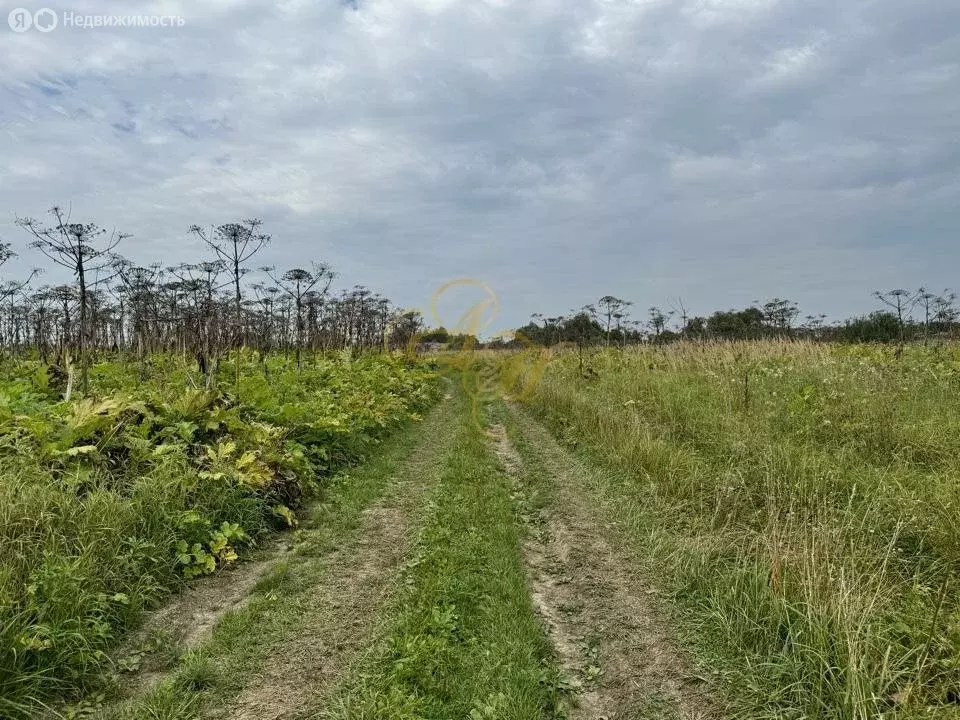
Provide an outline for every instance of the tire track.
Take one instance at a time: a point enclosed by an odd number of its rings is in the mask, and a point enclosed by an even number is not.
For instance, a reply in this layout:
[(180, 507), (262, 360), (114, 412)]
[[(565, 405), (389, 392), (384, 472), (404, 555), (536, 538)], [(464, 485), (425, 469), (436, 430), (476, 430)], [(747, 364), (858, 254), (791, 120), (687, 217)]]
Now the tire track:
[(384, 620), (381, 612), (394, 592), (397, 574), (409, 555), (412, 538), (428, 488), (438, 479), (441, 460), (451, 447), (456, 424), (453, 420), (456, 404), (448, 399), (427, 418), (415, 450), (394, 474), (395, 479), (385, 497), (363, 511), (360, 527), (335, 550), (318, 560), (317, 583), (308, 590), (310, 608), (294, 634), (265, 657), (258, 672), (250, 678), (237, 698), (225, 710), (210, 716), (235, 720), (287, 720), (313, 716), (355, 661), (372, 645), (378, 627)]
[(653, 599), (657, 591), (635, 572), (628, 556), (619, 549), (625, 545), (605, 521), (600, 508), (589, 498), (590, 470), (561, 446), (547, 430), (511, 406), (510, 411), (529, 448), (529, 457), (520, 457), (501, 425), (491, 428), (491, 437), (500, 460), (521, 488), (544, 494), (549, 502), (529, 520), (531, 532), (524, 548), (533, 601), (549, 632), (574, 693), (575, 705), (570, 710), (570, 720), (677, 718), (681, 720), (705, 720), (720, 717), (699, 678), (681, 655)]

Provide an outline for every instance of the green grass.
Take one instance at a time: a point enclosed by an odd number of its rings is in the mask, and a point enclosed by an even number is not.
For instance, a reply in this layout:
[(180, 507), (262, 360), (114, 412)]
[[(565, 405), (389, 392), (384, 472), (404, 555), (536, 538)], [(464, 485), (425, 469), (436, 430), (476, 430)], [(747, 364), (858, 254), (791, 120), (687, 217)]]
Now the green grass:
[(455, 449), (444, 461), (439, 483), (431, 497), (428, 516), (407, 571), (406, 590), (397, 604), (395, 621), (378, 654), (356, 673), (337, 703), (321, 717), (381, 720), (447, 720), (455, 718), (514, 720), (557, 717), (561, 682), (543, 630), (533, 611), (521, 564), (518, 512), (509, 483), (491, 455), (486, 435), (474, 421), (474, 408), (470, 400), (461, 400), (461, 415)]
[(576, 357), (562, 354), (551, 359), (542, 377), (512, 371), (516, 391), (561, 439), (607, 469), (598, 497), (646, 561), (647, 568), (670, 592), (691, 648), (712, 668), (744, 717), (838, 719), (960, 717), (960, 588), (956, 577), (960, 556), (957, 514), (960, 502), (960, 416), (954, 399), (960, 383), (960, 355), (957, 348), (909, 348), (899, 359), (885, 349), (766, 342), (728, 345), (689, 345), (594, 353), (589, 359), (590, 379), (579, 376)]

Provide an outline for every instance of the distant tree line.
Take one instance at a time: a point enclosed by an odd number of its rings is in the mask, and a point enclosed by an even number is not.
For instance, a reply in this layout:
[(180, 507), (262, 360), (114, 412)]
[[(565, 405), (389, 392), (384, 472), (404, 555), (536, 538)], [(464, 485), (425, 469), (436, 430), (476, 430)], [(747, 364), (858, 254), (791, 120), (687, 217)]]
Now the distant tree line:
[(777, 298), (738, 310), (720, 310), (706, 316), (690, 315), (681, 299), (672, 300), (667, 307), (651, 306), (641, 318), (631, 316), (631, 302), (609, 295), (564, 315), (548, 316), (538, 313), (531, 316), (531, 322), (516, 331), (517, 339), (497, 344), (518, 346), (527, 343), (546, 346), (560, 344), (620, 346), (641, 343), (665, 343), (682, 339), (707, 340), (741, 340), (782, 337), (842, 342), (906, 342), (960, 336), (960, 317), (954, 292), (947, 290), (937, 294), (921, 287), (917, 292), (900, 289), (874, 292), (874, 297), (882, 307), (867, 315), (827, 324), (825, 315), (802, 315), (798, 305), (789, 299)]
[[(195, 362), (208, 386), (213, 384), (220, 361), (232, 352), (252, 350), (262, 359), (272, 351), (285, 352), (301, 363), (303, 352), (337, 349), (376, 350), (402, 347), (414, 340), (424, 328), (420, 312), (399, 309), (386, 298), (360, 285), (335, 294), (329, 290), (336, 273), (324, 262), (286, 268), (254, 265), (258, 255), (272, 240), (258, 219), (243, 219), (205, 229), (196, 224), (187, 230), (207, 248), (206, 256), (170, 265), (140, 265), (117, 252), (130, 235), (105, 230), (93, 222), (76, 222), (64, 208), (54, 206), (47, 221), (18, 216), (15, 223), (27, 233), (31, 246), (64, 271), (69, 281), (54, 285), (36, 284), (43, 271), (35, 269), (22, 279), (0, 279), (0, 348), (5, 355), (33, 353), (66, 378), (66, 395), (76, 379), (78, 391), (86, 393), (90, 363), (97, 357), (109, 355), (137, 361), (144, 373), (152, 352), (180, 353)], [(0, 243), (0, 267), (16, 255), (11, 243)]]
[[(337, 293), (330, 292), (335, 273), (325, 262), (285, 268), (256, 265), (256, 258), (272, 241), (259, 219), (243, 219), (207, 228), (195, 225), (186, 230), (206, 248), (206, 256), (170, 265), (140, 265), (117, 252), (131, 236), (72, 219), (70, 212), (54, 205), (46, 221), (20, 216), (15, 221), (30, 239), (30, 245), (63, 271), (68, 282), (52, 285), (36, 283), (43, 271), (36, 268), (17, 280), (0, 277), (0, 351), (5, 355), (34, 354), (50, 366), (52, 378), (63, 378), (66, 396), (75, 388), (87, 392), (90, 365), (97, 357), (112, 356), (137, 362), (143, 375), (154, 352), (178, 353), (194, 362), (208, 387), (214, 384), (221, 361), (244, 350), (253, 351), (266, 369), (265, 359), (270, 352), (287, 353), (300, 365), (304, 352), (344, 349), (363, 351), (403, 348), (414, 343), (439, 345), (455, 350), (479, 345), (476, 336), (451, 333), (443, 328), (427, 331), (420, 312), (398, 308), (387, 298), (360, 285)], [(779, 298), (738, 310), (717, 311), (707, 316), (691, 315), (680, 298), (635, 316), (632, 302), (607, 294), (594, 303), (555, 317), (535, 314), (511, 344), (620, 346), (641, 343), (665, 343), (680, 339), (751, 339), (769, 337), (797, 337), (850, 342), (898, 342), (956, 336), (960, 322), (954, 292), (934, 293), (922, 288), (917, 291), (898, 289), (873, 293), (882, 308), (870, 314), (827, 325), (824, 315), (801, 317), (795, 302)], [(17, 254), (10, 243), (0, 242), (0, 268)]]

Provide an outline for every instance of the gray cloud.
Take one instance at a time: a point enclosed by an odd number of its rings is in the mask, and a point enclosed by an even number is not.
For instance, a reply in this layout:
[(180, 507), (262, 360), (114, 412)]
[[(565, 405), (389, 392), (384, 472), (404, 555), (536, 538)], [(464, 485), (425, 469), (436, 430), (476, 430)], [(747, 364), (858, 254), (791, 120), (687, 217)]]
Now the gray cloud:
[[(12, 213), (37, 215), (53, 202), (72, 202), (76, 212), (134, 233), (125, 250), (134, 257), (174, 262), (195, 250), (185, 227), (258, 214), (275, 237), (269, 261), (284, 266), (310, 257), (333, 263), (347, 284), (363, 282), (408, 305), (423, 305), (434, 286), (465, 274), (487, 281), (502, 297), (504, 326), (523, 323), (531, 311), (560, 312), (610, 292), (635, 300), (640, 309), (681, 294), (695, 313), (777, 295), (795, 298), (809, 312), (851, 313), (869, 309), (872, 288), (904, 285), (955, 286), (960, 188), (960, 6), (953, 0), (839, 3), (829, 0), (492, 0), (470, 3), (436, 0), (183, 2), (157, 0), (135, 12), (184, 16), (184, 28), (59, 28), (49, 33), (0, 31), (0, 210), (0, 235), (17, 242)], [(129, 4), (105, 1), (46, 4), (80, 14), (130, 14)]]

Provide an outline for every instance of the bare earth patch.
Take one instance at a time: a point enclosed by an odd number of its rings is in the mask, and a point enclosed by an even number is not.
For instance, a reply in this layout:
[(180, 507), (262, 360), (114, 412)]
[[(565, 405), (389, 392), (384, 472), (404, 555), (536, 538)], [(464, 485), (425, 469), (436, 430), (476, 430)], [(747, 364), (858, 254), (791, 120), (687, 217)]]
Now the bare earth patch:
[(231, 567), (183, 591), (168, 605), (155, 613), (147, 624), (147, 629), (162, 629), (171, 634), (178, 644), (185, 649), (193, 649), (210, 633), (224, 614), (241, 608), (249, 599), (250, 592), (269, 567), (282, 557), (286, 548), (282, 546), (269, 552), (266, 558)]
[(329, 581), (315, 587), (311, 595), (314, 612), (305, 618), (296, 635), (283, 645), (283, 653), (267, 658), (259, 674), (253, 678), (226, 716), (238, 720), (273, 720), (296, 717), (303, 709), (313, 706), (338, 680), (353, 658), (367, 646), (370, 633), (377, 620), (378, 611), (389, 595), (393, 573), (406, 556), (408, 523), (405, 514), (397, 507), (376, 506), (365, 510), (358, 543), (342, 547), (322, 560), (323, 572)]
[[(570, 709), (571, 720), (670, 718), (697, 720), (719, 717), (700, 681), (677, 648), (655, 602), (655, 590), (632, 570), (631, 563), (615, 542), (599, 510), (586, 493), (584, 475), (589, 471), (555, 441), (544, 428), (517, 413), (522, 429), (535, 448), (550, 498), (550, 504), (529, 521), (531, 531), (524, 547), (534, 605), (548, 629), (564, 671), (576, 691), (576, 706)], [(524, 463), (501, 426), (494, 426), (489, 432), (500, 461), (523, 488)]]
[(146, 694), (167, 672), (163, 656), (169, 652), (179, 654), (197, 647), (210, 635), (218, 622), (226, 613), (240, 609), (249, 599), (251, 590), (271, 566), (288, 551), (287, 539), (282, 537), (268, 543), (255, 560), (230, 566), (215, 574), (196, 581), (171, 598), (162, 608), (148, 614), (140, 628), (133, 633), (113, 655), (121, 667), (133, 660), (139, 661), (139, 667), (120, 677), (122, 695), (128, 698)]

